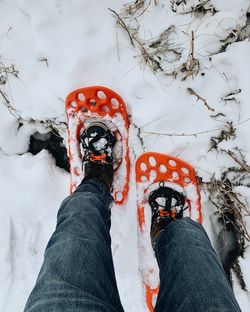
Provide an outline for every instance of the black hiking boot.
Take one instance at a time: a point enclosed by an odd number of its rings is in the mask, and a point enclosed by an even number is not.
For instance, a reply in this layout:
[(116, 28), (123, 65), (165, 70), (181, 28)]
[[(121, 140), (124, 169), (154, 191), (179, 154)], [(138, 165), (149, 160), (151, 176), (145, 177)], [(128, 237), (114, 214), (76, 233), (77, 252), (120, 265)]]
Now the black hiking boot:
[(84, 178), (86, 180), (93, 178), (98, 178), (104, 182), (110, 190), (112, 188), (113, 176), (114, 176), (113, 161), (112, 151), (116, 141), (114, 135), (110, 130), (104, 123), (98, 122), (93, 122), (84, 130), (80, 137), (80, 142), (82, 149), (83, 154)]
[(183, 212), (189, 207), (184, 207), (185, 202), (185, 198), (183, 194), (171, 188), (165, 186), (163, 181), (159, 183), (159, 188), (151, 192), (149, 196), (149, 203), (151, 207), (152, 211), (151, 236), (151, 241), (153, 249), (155, 249), (156, 240), (161, 231), (163, 231), (169, 224), (173, 222), (177, 219), (181, 219), (183, 216)]

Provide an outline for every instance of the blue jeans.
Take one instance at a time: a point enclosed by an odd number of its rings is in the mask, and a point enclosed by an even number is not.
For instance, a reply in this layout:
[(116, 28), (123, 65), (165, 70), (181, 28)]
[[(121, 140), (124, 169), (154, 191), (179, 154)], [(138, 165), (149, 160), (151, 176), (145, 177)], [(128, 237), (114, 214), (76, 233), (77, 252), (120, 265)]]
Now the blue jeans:
[[(109, 190), (97, 178), (82, 182), (75, 192), (64, 200), (59, 210), (56, 229), (51, 238), (46, 249), (44, 261), (35, 286), (30, 295), (25, 308), (25, 312), (101, 312), (124, 311), (120, 301), (115, 276), (111, 250), (111, 241), (109, 232), (111, 223), (109, 206), (112, 200)], [(228, 311), (232, 312), (240, 310), (221, 264), (202, 226), (188, 218), (184, 218), (171, 224), (159, 235), (156, 247), (156, 255), (160, 270), (160, 277), (161, 285), (155, 311), (184, 312)]]

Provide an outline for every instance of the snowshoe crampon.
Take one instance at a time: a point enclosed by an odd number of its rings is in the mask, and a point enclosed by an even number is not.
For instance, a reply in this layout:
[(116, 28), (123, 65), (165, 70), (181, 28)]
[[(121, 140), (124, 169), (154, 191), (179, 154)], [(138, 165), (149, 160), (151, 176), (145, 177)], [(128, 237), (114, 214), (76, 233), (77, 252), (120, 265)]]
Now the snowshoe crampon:
[(100, 121), (108, 126), (115, 136), (116, 142), (113, 152), (114, 166), (114, 173), (113, 194), (116, 204), (123, 205), (127, 198), (129, 187), (129, 175), (130, 171), (128, 139), (129, 121), (125, 103), (119, 95), (113, 91), (105, 87), (97, 86), (78, 89), (69, 94), (66, 100), (66, 110), (68, 121), (68, 152), (70, 160), (70, 178), (71, 176), (70, 189), (72, 193), (80, 183), (84, 175), (84, 169), (82, 165), (82, 155), (79, 141), (81, 134), (87, 126), (93, 122)]
[(139, 247), (140, 266), (146, 295), (146, 304), (149, 311), (154, 311), (154, 307), (156, 302), (157, 296), (159, 289), (159, 279), (158, 268), (151, 244), (150, 238), (151, 218), (151, 209), (148, 202), (148, 197), (151, 192), (159, 187), (159, 183), (163, 182), (168, 186), (184, 194), (186, 202), (185, 205), (188, 205), (187, 215), (192, 219), (201, 223), (202, 219), (200, 199), (200, 194), (194, 169), (191, 165), (177, 158), (157, 153), (145, 153), (137, 159), (136, 166), (137, 204), (138, 217)]

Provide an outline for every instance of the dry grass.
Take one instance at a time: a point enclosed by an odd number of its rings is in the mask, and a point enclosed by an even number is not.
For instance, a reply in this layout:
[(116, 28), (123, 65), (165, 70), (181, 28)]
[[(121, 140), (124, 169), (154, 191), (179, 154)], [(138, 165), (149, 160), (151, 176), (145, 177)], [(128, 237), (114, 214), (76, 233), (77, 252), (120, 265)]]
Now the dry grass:
[(211, 137), (210, 142), (211, 146), (209, 150), (209, 151), (214, 150), (212, 149), (218, 150), (218, 145), (223, 141), (227, 141), (236, 137), (236, 129), (233, 124), (232, 122), (226, 122), (225, 127), (226, 128), (222, 129), (218, 136)]
[[(222, 174), (222, 178), (218, 180), (214, 176), (211, 180), (211, 182), (207, 183), (207, 188), (209, 192), (209, 199), (213, 204), (215, 208), (215, 213), (221, 214), (224, 218), (224, 219), (233, 224), (234, 227), (240, 235), (240, 239), (243, 244), (244, 238), (250, 242), (250, 236), (244, 220), (242, 216), (250, 216), (250, 211), (248, 208), (248, 204), (242, 196), (234, 190), (235, 185), (234, 181), (239, 174), (239, 168), (227, 168)], [(240, 174), (244, 173), (244, 179), (249, 180), (250, 176), (249, 172), (246, 172), (244, 168), (240, 169)], [(240, 180), (241, 182), (237, 181), (237, 186), (245, 186), (245, 181)], [(229, 217), (231, 215), (234, 217)]]
[(123, 14), (123, 18), (137, 18), (144, 14), (148, 8), (151, 4), (151, 0), (137, 0), (135, 1), (124, 5)]
[(5, 85), (7, 82), (8, 74), (15, 76), (17, 79), (18, 77), (19, 72), (15, 69), (14, 65), (9, 66), (5, 66), (4, 64), (0, 62), (0, 85)]
[(250, 38), (250, 14), (248, 11), (246, 14), (246, 21), (244, 25), (239, 25), (231, 30), (230, 31), (226, 38), (219, 41), (222, 43), (222, 47), (220, 49), (217, 53), (221, 53), (225, 52), (228, 46), (233, 43), (243, 41)]
[[(194, 31), (191, 32), (190, 41), (190, 52), (186, 61), (178, 65), (177, 65), (181, 59), (183, 50), (175, 42), (176, 28), (172, 25), (170, 26), (156, 37), (149, 40), (145, 40), (139, 36), (139, 28), (132, 27), (130, 22), (127, 22), (127, 17), (124, 18), (124, 13), (120, 14), (110, 8), (109, 10), (113, 13), (116, 18), (118, 26), (125, 30), (129, 38), (131, 44), (137, 51), (142, 64), (148, 66), (152, 70), (154, 74), (161, 73), (165, 75), (172, 76), (175, 78), (180, 74), (183, 80), (190, 76), (197, 75), (200, 69), (199, 62), (194, 56), (195, 54), (195, 40)], [(169, 69), (169, 65), (174, 64), (173, 69)]]
[(183, 6), (187, 4), (187, 0), (172, 0), (170, 1), (171, 5), (171, 8), (173, 12), (177, 12), (177, 8), (181, 5), (183, 5)]
[(220, 132), (218, 136), (211, 138), (211, 146), (210, 150), (215, 150), (224, 157), (230, 157), (235, 163), (234, 167), (226, 168), (221, 172), (221, 177), (217, 178), (213, 177), (209, 183), (202, 183), (206, 188), (209, 194), (208, 198), (213, 205), (215, 214), (220, 216), (221, 224), (225, 229), (227, 231), (231, 231), (235, 241), (234, 247), (229, 256), (227, 256), (228, 266), (228, 273), (231, 268), (238, 278), (241, 285), (242, 289), (246, 289), (246, 287), (238, 260), (239, 256), (243, 257), (245, 249), (245, 241), (250, 241), (250, 235), (244, 218), (250, 216), (249, 204), (246, 199), (240, 193), (236, 191), (236, 187), (240, 186), (245, 187), (250, 187), (250, 167), (245, 160), (243, 152), (237, 148), (233, 150), (227, 150), (220, 148), (220, 143), (224, 141), (233, 140), (236, 138), (236, 130), (232, 123), (233, 122), (227, 122), (225, 128)]
[(126, 24), (126, 19), (122, 18), (118, 13), (113, 10), (109, 9), (113, 13), (116, 18), (118, 26), (125, 30), (128, 35), (130, 42), (133, 47), (137, 49), (140, 58), (143, 65), (149, 66), (151, 70), (155, 73), (160, 73), (168, 74), (165, 69), (165, 64), (169, 64), (180, 60), (182, 50), (174, 45), (172, 37), (175, 32), (175, 26), (170, 26), (165, 30), (161, 33), (157, 37), (150, 40), (144, 40), (140, 37), (139, 32), (139, 28), (132, 28), (127, 22)]
[[(246, 285), (241, 270), (238, 259), (244, 255), (245, 247), (245, 240), (249, 241), (250, 238), (243, 216), (249, 216), (250, 212), (248, 209), (248, 204), (245, 200), (239, 193), (235, 191), (233, 181), (239, 173), (239, 168), (227, 168), (222, 174), (222, 178), (218, 180), (214, 177), (206, 185), (209, 195), (209, 199), (214, 208), (214, 214), (219, 215), (219, 219), (222, 227), (224, 227), (226, 232), (231, 232), (234, 238), (233, 247), (230, 251), (230, 255), (227, 255), (227, 261), (225, 269), (226, 272), (230, 272), (230, 268), (234, 271), (241, 285), (242, 289), (246, 290)], [(243, 172), (241, 168), (241, 178)], [(249, 172), (248, 174), (248, 180), (250, 177)]]
[(12, 75), (17, 78), (19, 78), (18, 74), (19, 74), (18, 70), (14, 67), (14, 65), (9, 66), (5, 66), (4, 64), (0, 62), (0, 94), (3, 100), (3, 104), (6, 106), (9, 111), (11, 115), (16, 116), (16, 112), (17, 113), (13, 106), (11, 106), (11, 104), (9, 100), (7, 95), (4, 90), (4, 86), (8, 83), (8, 75)]
[[(180, 12), (179, 13), (183, 15), (186, 14), (191, 14), (197, 17), (203, 16), (209, 13), (215, 14), (217, 11), (215, 7), (211, 4), (211, 0), (200, 0), (198, 4), (194, 5), (193, 2), (194, 1), (186, 0), (172, 0), (171, 3), (171, 7), (173, 12), (177, 12), (180, 5), (182, 5), (182, 11)], [(189, 6), (187, 9), (186, 6)]]

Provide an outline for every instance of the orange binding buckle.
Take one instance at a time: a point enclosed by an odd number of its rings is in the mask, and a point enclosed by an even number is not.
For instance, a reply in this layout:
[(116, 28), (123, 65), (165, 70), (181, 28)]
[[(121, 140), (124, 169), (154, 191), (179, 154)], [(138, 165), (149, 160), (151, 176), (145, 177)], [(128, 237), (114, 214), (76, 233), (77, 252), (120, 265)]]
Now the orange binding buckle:
[(174, 211), (169, 212), (162, 210), (160, 210), (160, 216), (163, 217), (172, 217), (170, 218), (175, 219), (176, 215), (176, 212)]
[(104, 154), (100, 155), (96, 155), (92, 154), (90, 156), (90, 161), (94, 161), (92, 162), (97, 161), (103, 161), (106, 157), (106, 155)]

